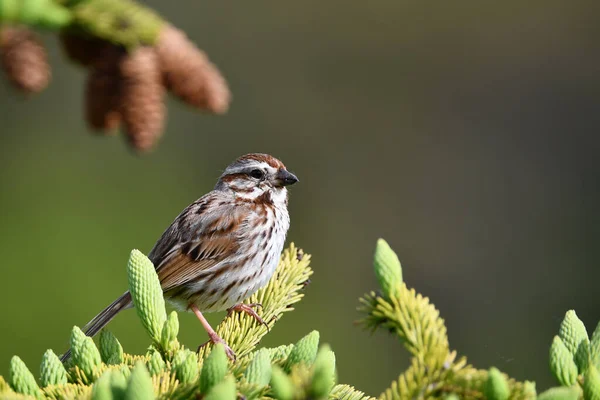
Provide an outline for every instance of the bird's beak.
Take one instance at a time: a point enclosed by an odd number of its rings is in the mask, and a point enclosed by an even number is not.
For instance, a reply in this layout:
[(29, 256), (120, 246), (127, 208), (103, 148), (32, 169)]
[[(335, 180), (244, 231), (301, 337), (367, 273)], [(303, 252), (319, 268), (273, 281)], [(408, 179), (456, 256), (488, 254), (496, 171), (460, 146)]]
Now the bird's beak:
[(277, 173), (276, 178), (277, 184), (280, 186), (287, 186), (292, 185), (298, 182), (299, 180), (295, 175), (284, 169), (280, 169)]

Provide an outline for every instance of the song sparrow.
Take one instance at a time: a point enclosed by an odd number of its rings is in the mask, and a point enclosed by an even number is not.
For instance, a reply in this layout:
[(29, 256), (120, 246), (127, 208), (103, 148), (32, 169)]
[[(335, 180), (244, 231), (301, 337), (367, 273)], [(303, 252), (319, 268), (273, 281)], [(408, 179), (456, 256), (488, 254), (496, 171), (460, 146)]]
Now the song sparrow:
[[(223, 343), (230, 357), (235, 358), (233, 352), (211, 327), (201, 313), (227, 310), (247, 312), (260, 322), (264, 323), (252, 307), (240, 303), (266, 284), (276, 269), (290, 223), (287, 207), (288, 197), (286, 186), (299, 182), (297, 177), (288, 171), (282, 162), (272, 156), (264, 154), (248, 154), (239, 158), (225, 169), (213, 190), (185, 208), (162, 235), (148, 255), (154, 264), (166, 299), (179, 309), (193, 311), (207, 331), (211, 341)], [(87, 336), (94, 336), (122, 310), (133, 306), (130, 293), (126, 292), (91, 320), (84, 329)], [(68, 352), (62, 356), (63, 361), (70, 357)]]

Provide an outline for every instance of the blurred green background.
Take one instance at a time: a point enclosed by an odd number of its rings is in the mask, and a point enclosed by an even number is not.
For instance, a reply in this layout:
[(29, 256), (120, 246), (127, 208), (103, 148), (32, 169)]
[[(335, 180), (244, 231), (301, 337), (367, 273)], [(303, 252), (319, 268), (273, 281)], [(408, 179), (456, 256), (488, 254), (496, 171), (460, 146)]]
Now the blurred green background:
[[(226, 75), (234, 95), (233, 107), (225, 117), (204, 116), (171, 99), (167, 132), (155, 154), (135, 157), (120, 138), (94, 137), (82, 120), (83, 69), (65, 62), (52, 35), (45, 35), (55, 73), (50, 88), (28, 101), (5, 84), (0, 85), (0, 252), (2, 256), (0, 373), (6, 374), (10, 357), (18, 353), (35, 372), (45, 349), (65, 350), (72, 325), (82, 325), (126, 289), (125, 263), (132, 247), (148, 252), (163, 230), (185, 206), (211, 189), (223, 168), (241, 153), (269, 152), (282, 160), (302, 181), (292, 189), (290, 205), (292, 222), (289, 238), (313, 255), (314, 277), (296, 311), (284, 317), (262, 343), (272, 345), (293, 342), (314, 328), (336, 351), (340, 380), (377, 396), (407, 365), (407, 356), (399, 341), (381, 332), (372, 336), (353, 325), (358, 296), (376, 287), (371, 262), (376, 239), (384, 236), (399, 254), (407, 283), (432, 299), (447, 322), (451, 346), (481, 369), (494, 365), (518, 379), (532, 379), (543, 389), (553, 384), (547, 364), (549, 345), (565, 312), (572, 307), (592, 330), (600, 318), (598, 291), (600, 251), (600, 172), (599, 163), (600, 91), (599, 10), (597, 3), (572, 1), (320, 1), (168, 2), (156, 0), (149, 3), (193, 38)], [(124, 312), (110, 326), (129, 352), (142, 352), (148, 343), (134, 312)], [(194, 347), (207, 338), (192, 314), (180, 318), (184, 344)], [(224, 314), (213, 314), (209, 319), (216, 324)]]

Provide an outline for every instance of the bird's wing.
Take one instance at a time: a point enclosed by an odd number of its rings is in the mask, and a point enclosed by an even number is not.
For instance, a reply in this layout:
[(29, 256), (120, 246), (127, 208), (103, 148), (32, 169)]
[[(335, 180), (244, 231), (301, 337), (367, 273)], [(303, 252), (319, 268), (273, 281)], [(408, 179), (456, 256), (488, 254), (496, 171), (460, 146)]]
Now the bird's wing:
[(186, 208), (163, 234), (149, 255), (155, 266), (164, 292), (195, 280), (206, 274), (213, 273), (211, 268), (235, 253), (240, 247), (239, 238), (241, 228), (245, 226), (251, 211), (249, 207), (234, 203), (233, 199), (226, 199), (227, 195), (216, 192), (211, 192)]

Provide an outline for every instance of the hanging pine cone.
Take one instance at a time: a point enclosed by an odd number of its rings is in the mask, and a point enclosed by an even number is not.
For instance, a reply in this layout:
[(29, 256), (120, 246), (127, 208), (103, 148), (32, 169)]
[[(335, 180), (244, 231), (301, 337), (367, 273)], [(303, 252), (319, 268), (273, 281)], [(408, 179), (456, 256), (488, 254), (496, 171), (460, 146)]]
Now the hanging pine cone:
[(117, 60), (113, 57), (109, 57), (115, 53), (111, 48), (115, 46), (99, 38), (90, 36), (82, 32), (62, 31), (59, 35), (61, 46), (66, 56), (71, 60), (84, 66), (88, 66), (101, 62), (106, 63), (111, 61), (115, 62)]
[(104, 63), (97, 60), (87, 59), (90, 63), (94, 62), (96, 66), (90, 66), (85, 89), (85, 109), (86, 119), (90, 127), (100, 133), (109, 134), (114, 133), (114, 130), (120, 126), (121, 122), (120, 104), (121, 94), (121, 79), (120, 72), (118, 68), (118, 60), (126, 55), (123, 49), (108, 44), (102, 48), (102, 54), (104, 54), (106, 59), (112, 60), (112, 63)]
[(111, 134), (114, 130), (120, 126), (121, 116), (119, 109), (120, 80), (117, 70), (112, 70), (92, 69), (88, 74), (85, 91), (85, 107), (86, 119), (90, 127), (100, 133)]
[(230, 93), (226, 82), (215, 65), (210, 62), (206, 55), (195, 46), (187, 37), (185, 33), (167, 24), (161, 31), (158, 41), (155, 45), (163, 75), (165, 86), (173, 93), (187, 103), (195, 107), (217, 113), (223, 113), (227, 111), (230, 100)]
[(164, 89), (161, 80), (161, 74), (156, 53), (154, 48), (144, 46), (136, 49), (119, 59), (118, 68), (120, 76), (120, 112), (125, 126), (126, 134), (130, 143), (135, 149), (143, 151), (151, 149), (162, 133), (167, 111), (163, 102)]
[(2, 66), (9, 80), (14, 86), (27, 93), (37, 93), (43, 90), (49, 83), (51, 76), (51, 70), (48, 63), (46, 51), (38, 35), (28, 29), (20, 27), (5, 27), (0, 29), (0, 58)]

